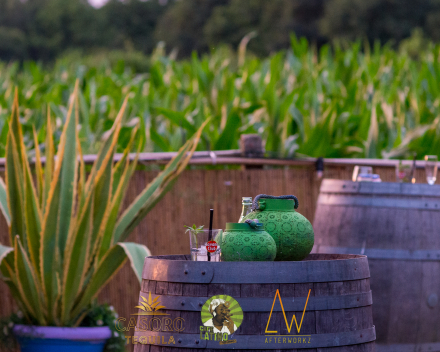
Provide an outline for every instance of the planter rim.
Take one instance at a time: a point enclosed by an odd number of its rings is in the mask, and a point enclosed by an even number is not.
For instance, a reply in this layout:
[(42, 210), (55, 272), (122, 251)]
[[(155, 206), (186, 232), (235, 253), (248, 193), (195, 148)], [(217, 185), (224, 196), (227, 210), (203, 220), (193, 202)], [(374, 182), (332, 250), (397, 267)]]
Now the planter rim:
[(18, 337), (42, 338), (47, 339), (55, 339), (83, 341), (85, 340), (89, 341), (106, 340), (112, 337), (112, 332), (108, 326), (100, 327), (75, 327), (77, 328), (68, 327), (35, 326), (18, 324), (13, 327), (13, 333)]

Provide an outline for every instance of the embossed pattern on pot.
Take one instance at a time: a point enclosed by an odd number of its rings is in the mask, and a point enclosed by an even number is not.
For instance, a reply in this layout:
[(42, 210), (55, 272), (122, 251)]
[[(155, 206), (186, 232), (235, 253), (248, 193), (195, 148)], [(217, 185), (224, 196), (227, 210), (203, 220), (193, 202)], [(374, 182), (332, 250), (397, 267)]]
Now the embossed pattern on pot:
[(264, 228), (272, 237), (275, 241), (277, 249), (277, 255), (275, 260), (279, 261), (300, 260), (304, 259), (312, 250), (314, 243), (314, 232), (311, 223), (302, 215), (294, 210), (295, 202), (291, 199), (260, 199), (260, 204), (264, 202), (264, 210), (255, 210), (246, 216), (243, 221), (255, 218), (264, 224)]

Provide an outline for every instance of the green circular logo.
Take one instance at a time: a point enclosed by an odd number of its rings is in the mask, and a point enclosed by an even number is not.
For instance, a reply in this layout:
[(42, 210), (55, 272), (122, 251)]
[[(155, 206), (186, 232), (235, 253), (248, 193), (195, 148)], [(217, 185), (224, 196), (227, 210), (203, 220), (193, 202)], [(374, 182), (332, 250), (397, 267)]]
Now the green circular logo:
[(233, 297), (226, 295), (216, 295), (208, 299), (203, 306), (201, 312), (201, 318), (203, 325), (214, 327), (214, 331), (226, 332), (230, 334), (236, 331), (240, 326), (243, 320), (243, 312), (238, 302)]

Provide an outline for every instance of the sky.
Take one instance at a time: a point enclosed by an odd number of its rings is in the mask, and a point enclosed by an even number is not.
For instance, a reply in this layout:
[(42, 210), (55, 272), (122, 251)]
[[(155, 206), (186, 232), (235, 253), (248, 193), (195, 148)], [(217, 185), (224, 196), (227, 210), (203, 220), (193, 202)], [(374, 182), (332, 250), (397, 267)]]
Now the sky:
[(107, 1), (105, 0), (88, 0), (91, 5), (95, 7), (100, 7)]

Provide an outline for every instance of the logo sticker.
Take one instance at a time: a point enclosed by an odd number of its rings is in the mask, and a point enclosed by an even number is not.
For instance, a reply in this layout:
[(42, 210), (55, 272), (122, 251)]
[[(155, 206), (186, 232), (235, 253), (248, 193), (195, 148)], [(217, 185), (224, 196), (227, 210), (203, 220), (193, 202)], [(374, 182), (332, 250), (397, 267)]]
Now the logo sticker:
[(207, 243), (206, 248), (209, 253), (213, 253), (217, 250), (218, 246), (218, 244), (214, 241), (210, 241), (208, 242)]
[(240, 326), (243, 320), (243, 312), (238, 302), (233, 297), (226, 295), (217, 295), (208, 299), (203, 306), (201, 312), (201, 318), (203, 326), (200, 326), (200, 339), (219, 341), (220, 344), (236, 343), (236, 340), (228, 340), (229, 336), (235, 332)]

